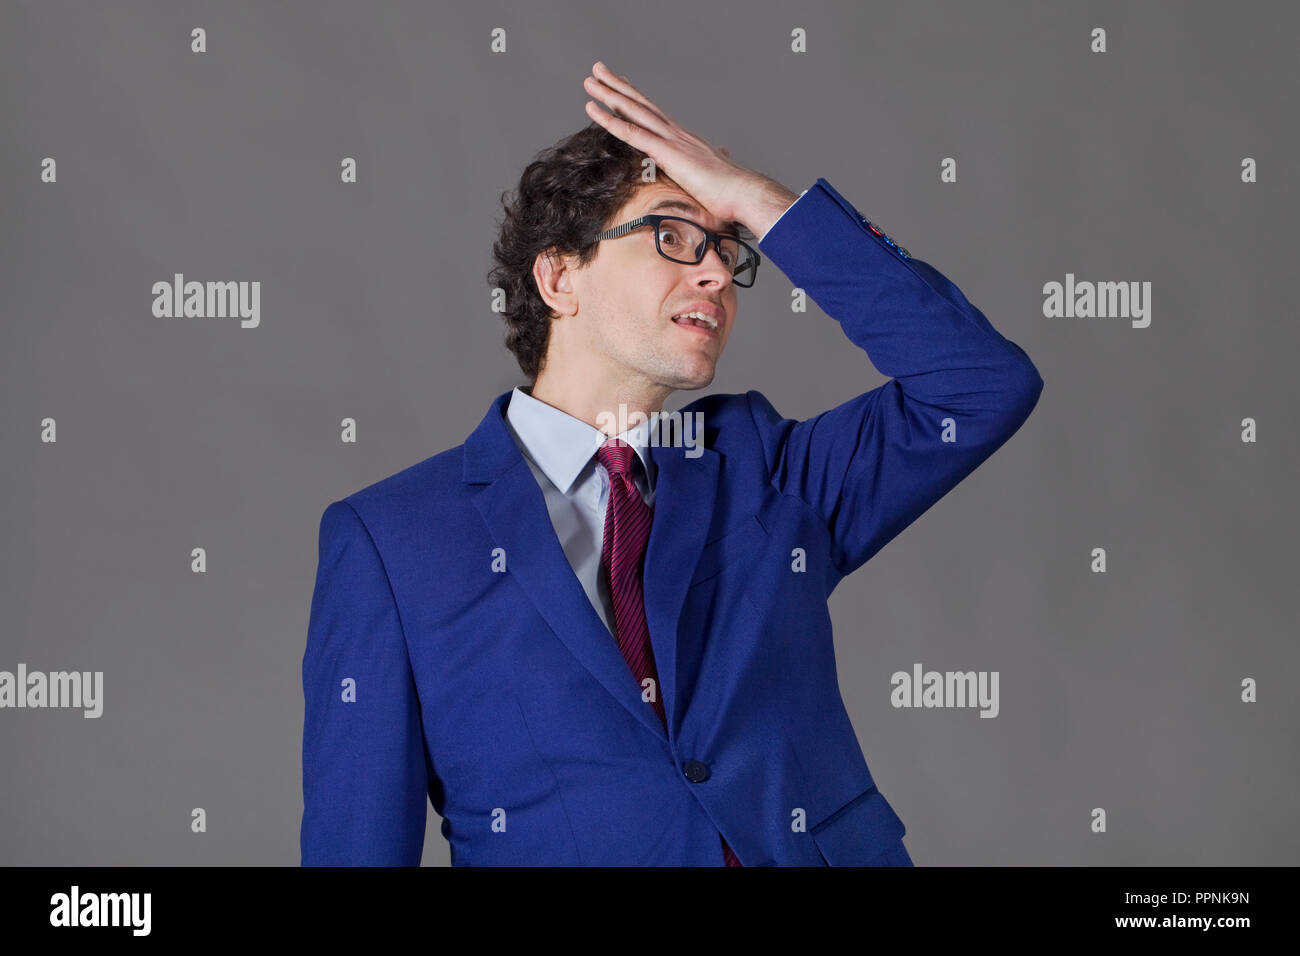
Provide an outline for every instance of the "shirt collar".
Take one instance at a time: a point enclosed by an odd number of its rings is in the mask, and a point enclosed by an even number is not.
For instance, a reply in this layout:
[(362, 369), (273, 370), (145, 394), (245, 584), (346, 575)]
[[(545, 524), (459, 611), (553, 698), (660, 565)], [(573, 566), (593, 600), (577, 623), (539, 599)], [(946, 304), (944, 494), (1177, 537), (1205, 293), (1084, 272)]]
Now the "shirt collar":
[[(593, 426), (531, 396), (528, 385), (513, 389), (506, 413), (507, 421), (522, 448), (562, 494), (569, 495), (573, 485), (602, 444), (610, 437)], [(654, 489), (656, 474), (654, 461), (648, 450), (649, 438), (649, 422), (645, 421), (617, 436), (633, 447), (643, 464), (649, 489)]]

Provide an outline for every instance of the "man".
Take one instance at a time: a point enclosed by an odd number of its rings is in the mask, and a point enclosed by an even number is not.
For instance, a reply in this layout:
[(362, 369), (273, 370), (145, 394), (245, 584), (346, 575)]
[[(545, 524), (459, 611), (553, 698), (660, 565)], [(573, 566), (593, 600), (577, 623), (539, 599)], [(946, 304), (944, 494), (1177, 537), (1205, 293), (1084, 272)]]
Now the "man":
[[(901, 822), (872, 779), (839, 694), (827, 600), (833, 589), (1011, 437), (1035, 407), (1043, 382), (1024, 352), (1000, 335), (952, 283), (868, 222), (823, 179), (797, 196), (678, 126), (627, 81), (598, 62), (584, 86), (614, 112), (586, 104), (595, 123), (528, 167), (497, 244), (493, 277), (506, 294), (507, 342), (532, 384), (499, 396), (468, 440), (326, 508), (303, 674), (305, 697), (303, 864), (419, 864), (429, 798), (440, 815), (454, 865), (910, 865)], [(760, 260), (738, 231), (751, 229), (762, 252), (844, 329), (891, 381), (803, 422), (782, 418), (760, 392), (707, 396), (683, 408), (682, 424), (703, 420), (703, 433), (673, 448), (634, 415), (657, 413), (672, 390), (707, 387), (738, 316), (738, 286), (752, 285)], [(648, 156), (660, 174), (646, 184), (637, 175)]]

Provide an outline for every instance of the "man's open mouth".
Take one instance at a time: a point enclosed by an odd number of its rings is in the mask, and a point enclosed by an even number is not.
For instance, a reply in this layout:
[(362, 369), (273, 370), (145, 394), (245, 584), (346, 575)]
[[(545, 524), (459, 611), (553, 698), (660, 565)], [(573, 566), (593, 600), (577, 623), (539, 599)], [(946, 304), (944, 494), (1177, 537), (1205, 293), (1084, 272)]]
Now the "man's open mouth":
[(673, 316), (672, 321), (677, 324), (682, 325), (692, 325), (704, 329), (712, 331), (716, 331), (717, 327), (717, 321), (699, 312), (689, 312)]

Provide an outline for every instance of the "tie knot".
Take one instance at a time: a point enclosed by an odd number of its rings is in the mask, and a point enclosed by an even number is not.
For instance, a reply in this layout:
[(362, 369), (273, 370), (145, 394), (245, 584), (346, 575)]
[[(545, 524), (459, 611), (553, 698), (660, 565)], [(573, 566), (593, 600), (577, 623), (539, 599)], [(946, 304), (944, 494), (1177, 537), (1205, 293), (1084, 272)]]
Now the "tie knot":
[(600, 462), (612, 476), (622, 475), (631, 478), (631, 464), (636, 452), (630, 445), (620, 439), (609, 439), (597, 449), (597, 457)]

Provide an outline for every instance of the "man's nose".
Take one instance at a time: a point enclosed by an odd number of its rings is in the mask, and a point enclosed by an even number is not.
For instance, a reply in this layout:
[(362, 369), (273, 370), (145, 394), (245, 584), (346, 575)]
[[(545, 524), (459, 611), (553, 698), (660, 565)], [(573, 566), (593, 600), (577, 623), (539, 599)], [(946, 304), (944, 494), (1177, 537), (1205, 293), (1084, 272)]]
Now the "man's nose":
[(693, 267), (701, 273), (701, 278), (707, 277), (714, 278), (724, 285), (729, 284), (732, 278), (732, 271), (728, 268), (714, 245), (710, 244), (707, 249), (703, 259)]

